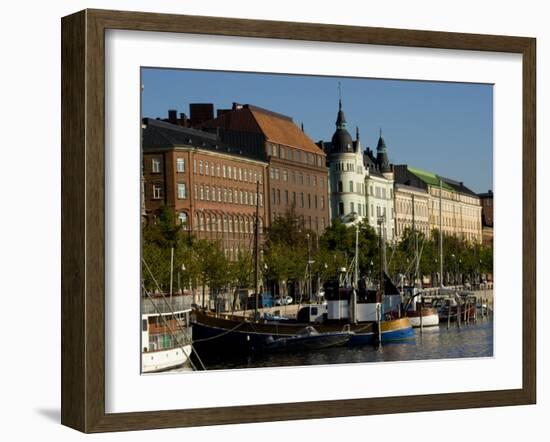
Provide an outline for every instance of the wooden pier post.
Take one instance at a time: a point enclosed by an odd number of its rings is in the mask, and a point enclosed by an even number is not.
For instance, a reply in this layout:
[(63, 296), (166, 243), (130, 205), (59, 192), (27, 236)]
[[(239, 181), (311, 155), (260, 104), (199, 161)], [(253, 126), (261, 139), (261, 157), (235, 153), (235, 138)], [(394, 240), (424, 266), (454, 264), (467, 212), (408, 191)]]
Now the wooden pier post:
[(378, 348), (380, 348), (382, 344), (381, 322), (381, 305), (379, 304), (378, 303), (376, 308), (377, 318), (377, 325), (378, 343)]
[(447, 321), (447, 329), (448, 331), (450, 327), (451, 315), (451, 301), (449, 298), (447, 301), (447, 311), (448, 309), (447, 316), (448, 316)]
[(477, 324), (477, 296), (475, 299), (474, 317), (474, 324)]
[(458, 300), (457, 305), (457, 327), (460, 328), (461, 326), (461, 304), (460, 300)]

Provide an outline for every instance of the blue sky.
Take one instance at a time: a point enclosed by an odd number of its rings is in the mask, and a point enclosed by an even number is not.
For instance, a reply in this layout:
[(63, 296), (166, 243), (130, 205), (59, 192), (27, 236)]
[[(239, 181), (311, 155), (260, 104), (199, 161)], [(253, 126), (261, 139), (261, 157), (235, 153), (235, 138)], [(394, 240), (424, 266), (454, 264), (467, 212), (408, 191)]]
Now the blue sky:
[(492, 85), (478, 84), (410, 81), (245, 73), (144, 68), (142, 72), (143, 93), (142, 112), (144, 117), (166, 117), (168, 109), (176, 109), (189, 115), (189, 104), (196, 102), (212, 102), (216, 108), (230, 108), (233, 102), (254, 104), (292, 117), (298, 126), (303, 122), (306, 133), (315, 141), (330, 140), (334, 131), (338, 104), (338, 82), (341, 82), (343, 106), (350, 132), (355, 138), (355, 126), (359, 127), (363, 147), (376, 148), (380, 127), (388, 148), (390, 161), (396, 164), (407, 164), (461, 181), (477, 193), (492, 189), (493, 173), (493, 90)]

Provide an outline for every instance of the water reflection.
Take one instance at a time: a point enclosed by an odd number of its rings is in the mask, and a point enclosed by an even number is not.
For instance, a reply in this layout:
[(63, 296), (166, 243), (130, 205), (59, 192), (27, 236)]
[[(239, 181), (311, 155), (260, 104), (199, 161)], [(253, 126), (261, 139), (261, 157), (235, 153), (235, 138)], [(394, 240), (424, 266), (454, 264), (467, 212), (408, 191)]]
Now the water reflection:
[(206, 354), (200, 355), (208, 370), (246, 368), (317, 365), (375, 362), (461, 358), (489, 357), (493, 356), (493, 321), (478, 321), (477, 324), (462, 325), (460, 329), (453, 323), (448, 331), (445, 324), (435, 327), (425, 328), (422, 334), (417, 328), (415, 339), (401, 342), (388, 343), (379, 349), (371, 346), (357, 347), (339, 347), (311, 352), (257, 355), (232, 357), (226, 355)]

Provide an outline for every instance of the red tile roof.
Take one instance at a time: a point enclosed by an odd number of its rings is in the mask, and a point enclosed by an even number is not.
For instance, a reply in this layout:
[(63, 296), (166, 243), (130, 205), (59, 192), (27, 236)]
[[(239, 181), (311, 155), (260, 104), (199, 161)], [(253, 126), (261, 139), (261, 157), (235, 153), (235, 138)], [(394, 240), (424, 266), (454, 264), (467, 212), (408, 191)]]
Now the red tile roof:
[(246, 105), (241, 108), (232, 110), (222, 114), (217, 118), (205, 124), (208, 127), (221, 127), (228, 130), (261, 133), (266, 137), (267, 141), (299, 149), (316, 154), (325, 155), (323, 151), (297, 126), (294, 123), (291, 118), (253, 106)]

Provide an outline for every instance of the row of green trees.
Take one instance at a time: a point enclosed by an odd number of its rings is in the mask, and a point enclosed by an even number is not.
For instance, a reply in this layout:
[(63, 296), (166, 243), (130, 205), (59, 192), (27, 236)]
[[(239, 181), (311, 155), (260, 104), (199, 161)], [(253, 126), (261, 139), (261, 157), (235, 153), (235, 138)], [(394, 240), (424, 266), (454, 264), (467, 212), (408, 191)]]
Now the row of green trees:
[[(221, 244), (197, 238), (183, 226), (177, 223), (173, 212), (163, 207), (159, 212), (155, 223), (144, 225), (142, 234), (143, 280), (147, 290), (168, 292), (170, 286), (171, 260), (172, 248), (174, 252), (173, 291), (187, 288), (194, 291), (208, 287), (213, 294), (239, 288), (254, 288), (253, 258), (251, 253), (246, 251), (240, 253), (236, 260), (231, 261), (225, 256)], [(356, 226), (349, 227), (336, 220), (319, 238), (314, 231), (306, 228), (301, 218), (291, 209), (273, 222), (266, 232), (260, 258), (260, 285), (267, 286), (284, 295), (290, 285), (294, 291), (304, 292), (307, 282), (313, 280), (316, 289), (318, 283), (336, 276), (340, 268), (347, 268), (355, 254)], [(399, 243), (387, 243), (386, 248), (386, 261), (389, 274), (397, 281), (404, 276), (408, 281), (412, 280), (415, 270), (415, 256), (420, 256), (418, 268), (420, 276), (433, 281), (439, 272), (439, 234), (435, 229), (429, 238), (421, 233), (407, 230)], [(444, 273), (445, 282), (473, 282), (483, 274), (492, 273), (493, 258), (491, 247), (474, 244), (453, 236), (446, 236), (443, 241)], [(359, 271), (361, 276), (377, 280), (382, 264), (380, 251), (381, 241), (375, 230), (363, 221), (359, 226)], [(308, 269), (312, 277), (308, 278)]]
[(205, 287), (209, 288), (210, 292), (217, 293), (231, 286), (236, 287), (248, 287), (252, 285), (252, 258), (249, 252), (241, 252), (236, 261), (228, 261), (222, 249), (221, 244), (203, 239), (197, 239), (182, 224), (178, 223), (172, 211), (163, 206), (157, 214), (155, 222), (144, 224), (142, 231), (142, 278), (145, 289), (151, 292), (161, 292), (168, 293), (172, 283), (173, 292), (178, 292), (186, 288), (195, 291), (200, 288), (203, 296)]

